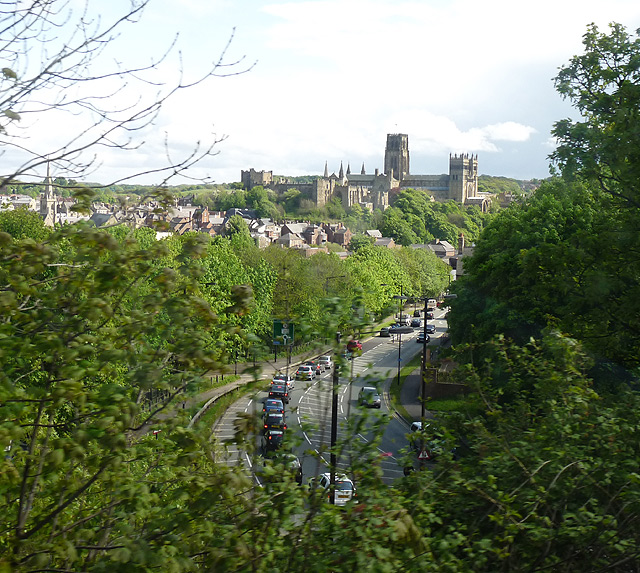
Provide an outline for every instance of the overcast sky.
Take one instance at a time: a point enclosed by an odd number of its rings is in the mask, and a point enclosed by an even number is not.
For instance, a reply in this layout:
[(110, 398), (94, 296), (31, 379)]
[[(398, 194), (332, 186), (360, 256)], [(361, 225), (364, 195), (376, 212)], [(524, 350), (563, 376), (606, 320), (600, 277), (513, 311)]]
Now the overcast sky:
[[(218, 183), (240, 181), (240, 169), (270, 170), (281, 175), (322, 174), (326, 160), (330, 171), (338, 171), (341, 160), (359, 174), (363, 161), (368, 173), (382, 168), (386, 133), (408, 133), (412, 174), (448, 173), (448, 154), (459, 152), (478, 153), (480, 174), (529, 179), (549, 176), (547, 157), (552, 150), (550, 131), (556, 120), (577, 114), (554, 90), (552, 78), (569, 58), (582, 52), (581, 38), (592, 21), (605, 31), (609, 22), (621, 22), (631, 32), (640, 26), (639, 0), (538, 0), (532, 3), (509, 0), (338, 0), (275, 2), (260, 0), (153, 0), (141, 22), (132, 26), (118, 39), (122, 57), (151, 54), (178, 32), (185, 69), (189, 75), (217, 59), (235, 27), (235, 35), (227, 54), (228, 62), (244, 57), (244, 64), (256, 63), (247, 74), (215, 79), (191, 91), (165, 109), (146, 138), (154, 147), (118, 157), (104, 152), (101, 167), (90, 179), (101, 182), (164, 161), (159, 148), (166, 130), (177, 149), (186, 149), (213, 132), (227, 137), (218, 147), (219, 153), (191, 172), (194, 177), (208, 175)], [(137, 182), (154, 183), (152, 177)]]

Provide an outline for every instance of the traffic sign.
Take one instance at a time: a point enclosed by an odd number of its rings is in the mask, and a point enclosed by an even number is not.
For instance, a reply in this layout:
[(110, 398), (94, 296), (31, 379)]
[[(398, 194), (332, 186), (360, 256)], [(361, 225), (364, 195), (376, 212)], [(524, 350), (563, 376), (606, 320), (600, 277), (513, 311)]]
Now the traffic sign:
[(273, 322), (273, 345), (292, 345), (294, 341), (294, 324), (288, 321), (275, 319)]
[(419, 453), (418, 458), (418, 459), (422, 460), (429, 459), (430, 457), (427, 451), (428, 450), (423, 450)]

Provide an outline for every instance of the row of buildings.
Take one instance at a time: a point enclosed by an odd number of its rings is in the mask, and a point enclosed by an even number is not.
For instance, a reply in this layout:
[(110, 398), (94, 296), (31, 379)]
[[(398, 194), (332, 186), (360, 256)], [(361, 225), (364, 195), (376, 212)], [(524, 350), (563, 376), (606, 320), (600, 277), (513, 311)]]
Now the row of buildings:
[[(178, 203), (172, 208), (163, 213), (158, 213), (157, 204), (152, 203), (141, 205), (125, 215), (112, 205), (96, 204), (91, 215), (79, 215), (71, 210), (75, 200), (54, 195), (52, 186), (47, 186), (47, 190), (37, 199), (25, 195), (13, 194), (0, 195), (0, 210), (26, 209), (39, 212), (47, 226), (70, 224), (83, 220), (91, 220), (98, 227), (114, 226), (125, 222), (137, 227), (149, 226), (155, 228), (158, 239), (173, 234), (181, 235), (188, 232), (201, 232), (211, 236), (225, 235), (230, 220), (234, 215), (241, 216), (246, 222), (251, 235), (259, 247), (264, 248), (272, 244), (299, 250), (308, 256), (320, 251), (327, 251), (329, 242), (338, 245), (346, 252), (353, 234), (343, 223), (336, 223), (287, 222), (277, 223), (270, 219), (260, 218), (250, 209), (231, 209), (225, 212), (210, 212), (207, 208)], [(440, 258), (455, 265), (454, 259), (462, 252), (462, 245), (457, 250), (447, 241), (437, 240), (427, 245), (413, 245), (414, 248), (428, 248)], [(383, 237), (379, 230), (373, 229), (365, 232), (376, 246), (396, 248), (393, 238)]]
[(210, 212), (208, 208), (190, 205), (187, 199), (179, 199), (171, 209), (161, 209), (159, 204), (153, 201), (139, 205), (125, 212), (116, 205), (93, 203), (91, 214), (80, 214), (73, 211), (74, 198), (56, 196), (51, 178), (47, 175), (44, 192), (37, 199), (21, 194), (0, 194), (0, 211), (23, 209), (38, 212), (47, 226), (72, 224), (82, 220), (92, 221), (98, 227), (109, 227), (125, 223), (134, 227), (151, 227), (156, 229), (158, 238), (173, 234), (183, 235), (188, 232), (206, 233), (211, 236), (225, 235), (230, 219), (235, 215), (244, 218), (251, 235), (259, 246), (263, 248), (273, 243), (286, 247), (307, 250), (322, 248), (328, 243), (335, 243), (346, 249), (353, 235), (351, 231), (341, 223), (332, 224), (324, 223), (320, 225), (309, 223), (287, 222), (279, 224), (269, 219), (259, 218), (251, 209), (231, 209), (225, 212)]

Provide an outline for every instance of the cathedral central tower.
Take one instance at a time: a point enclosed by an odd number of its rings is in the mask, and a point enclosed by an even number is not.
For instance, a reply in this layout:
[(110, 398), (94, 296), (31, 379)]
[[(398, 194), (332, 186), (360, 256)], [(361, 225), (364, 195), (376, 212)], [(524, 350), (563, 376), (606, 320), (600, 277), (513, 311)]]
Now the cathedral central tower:
[(408, 134), (387, 134), (387, 138), (385, 151), (384, 168), (384, 172), (388, 175), (392, 174), (395, 179), (400, 180), (410, 173), (409, 168), (409, 159), (408, 138)]

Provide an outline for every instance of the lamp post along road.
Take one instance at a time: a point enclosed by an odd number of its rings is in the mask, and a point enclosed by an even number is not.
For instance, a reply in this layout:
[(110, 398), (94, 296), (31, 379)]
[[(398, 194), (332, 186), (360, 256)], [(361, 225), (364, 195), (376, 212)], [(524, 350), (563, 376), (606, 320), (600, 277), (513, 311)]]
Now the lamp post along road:
[(338, 407), (339, 373), (338, 360), (334, 361), (334, 367), (332, 381), (332, 404), (331, 427), (331, 433), (330, 437), (331, 441), (330, 456), (330, 503), (335, 505), (335, 488), (336, 480), (337, 458), (335, 450), (337, 441)]
[[(336, 453), (338, 414), (338, 401), (339, 379), (339, 372), (338, 361), (334, 359), (334, 367), (332, 379), (332, 399), (330, 444), (330, 503), (335, 505), (335, 486), (336, 480), (337, 458)], [(325, 278), (325, 296), (328, 292), (328, 284), (331, 279), (336, 279), (345, 278), (347, 275), (333, 275)], [(341, 340), (341, 332), (337, 331), (336, 336), (337, 350)]]
[[(428, 305), (427, 300), (429, 299), (424, 298), (424, 310), (423, 333), (424, 343), (423, 341), (421, 371), (421, 422), (424, 429), (426, 408), (425, 404), (426, 396), (426, 374), (427, 352), (427, 346), (426, 342), (427, 338), (427, 311)], [(421, 444), (421, 452), (425, 445)]]
[(401, 356), (402, 338), (402, 334), (407, 334), (413, 332), (412, 328), (407, 326), (403, 325), (402, 314), (402, 301), (411, 297), (403, 297), (403, 287), (401, 284), (400, 289), (401, 293), (400, 296), (393, 297), (399, 299), (400, 310), (399, 315), (399, 327), (395, 331), (398, 335), (398, 355), (397, 378), (397, 382), (398, 386), (400, 385), (401, 367)]

